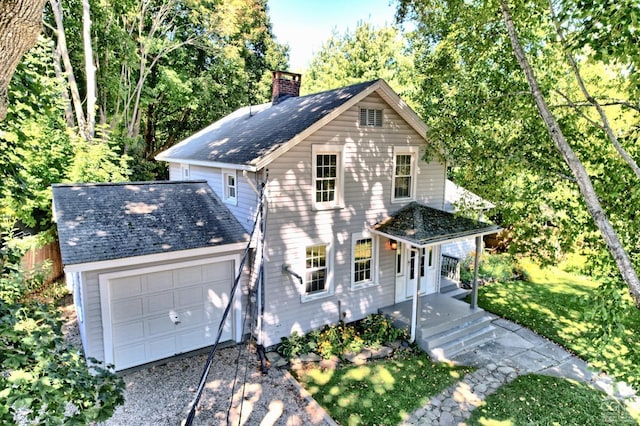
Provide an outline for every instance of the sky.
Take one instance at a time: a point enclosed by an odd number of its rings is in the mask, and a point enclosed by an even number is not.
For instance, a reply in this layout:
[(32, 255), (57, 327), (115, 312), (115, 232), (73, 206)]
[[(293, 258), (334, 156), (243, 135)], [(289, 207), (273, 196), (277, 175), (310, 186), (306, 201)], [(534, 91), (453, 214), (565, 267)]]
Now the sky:
[(349, 31), (354, 31), (359, 21), (368, 22), (377, 27), (394, 23), (395, 5), (389, 6), (390, 0), (268, 0), (268, 8), (275, 35), (278, 42), (288, 44), (290, 48), (290, 71), (301, 72), (305, 70), (310, 63), (313, 53), (318, 52), (325, 41), (329, 39), (334, 28), (341, 35)]

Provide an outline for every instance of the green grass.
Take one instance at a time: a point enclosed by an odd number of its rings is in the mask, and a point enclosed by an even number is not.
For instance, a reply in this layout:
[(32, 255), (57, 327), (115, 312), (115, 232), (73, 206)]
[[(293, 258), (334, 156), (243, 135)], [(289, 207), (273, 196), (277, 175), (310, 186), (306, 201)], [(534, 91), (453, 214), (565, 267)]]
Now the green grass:
[(556, 267), (543, 269), (527, 261), (520, 261), (529, 277), (528, 281), (509, 281), (490, 284), (479, 288), (479, 304), (482, 308), (523, 325), (560, 344), (589, 362), (595, 367), (606, 372), (620, 380), (624, 380), (636, 386), (640, 385), (640, 339), (640, 311), (630, 303), (624, 308), (623, 321), (625, 331), (622, 337), (614, 339), (604, 347), (595, 347), (589, 332), (597, 328), (595, 324), (586, 320), (584, 314), (590, 309), (589, 300), (596, 291), (597, 283), (586, 277), (573, 273), (566, 272)]
[(436, 395), (474, 369), (467, 367), (457, 367), (432, 362), (424, 352), (416, 354), (403, 354), (397, 358), (373, 362), (360, 366), (344, 365), (334, 370), (315, 368), (296, 373), (299, 381), (328, 412), (334, 420), (343, 425), (397, 425), (409, 414), (426, 403), (430, 397)]
[(585, 385), (558, 378), (531, 374), (519, 377), (509, 384), (502, 387), (495, 393), (486, 397), (485, 404), (473, 411), (468, 425), (502, 425), (583, 425), (587, 426), (614, 425), (638, 425), (637, 421), (632, 418), (620, 402), (610, 399), (604, 394)]

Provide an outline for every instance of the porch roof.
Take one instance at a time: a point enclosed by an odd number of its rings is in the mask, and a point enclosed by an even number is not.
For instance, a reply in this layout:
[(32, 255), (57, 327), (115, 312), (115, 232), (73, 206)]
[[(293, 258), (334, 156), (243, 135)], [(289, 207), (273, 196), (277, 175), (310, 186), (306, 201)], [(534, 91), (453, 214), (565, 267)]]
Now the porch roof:
[(404, 207), (394, 214), (371, 227), (371, 232), (388, 238), (402, 241), (418, 247), (423, 247), (442, 242), (496, 233), (502, 230), (499, 226), (478, 221), (426, 206), (416, 202), (412, 202)]

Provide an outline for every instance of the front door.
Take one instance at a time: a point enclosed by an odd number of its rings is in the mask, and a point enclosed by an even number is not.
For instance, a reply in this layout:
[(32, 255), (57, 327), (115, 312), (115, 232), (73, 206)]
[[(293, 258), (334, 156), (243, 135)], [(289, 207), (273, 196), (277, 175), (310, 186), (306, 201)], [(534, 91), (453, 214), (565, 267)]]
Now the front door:
[(420, 279), (420, 254), (419, 250), (410, 247), (407, 251), (407, 265), (405, 287), (405, 297), (409, 298), (413, 297), (415, 287)]
[(438, 246), (432, 246), (421, 249), (420, 272), (420, 289), (421, 293), (430, 294), (437, 292), (438, 288), (438, 280), (439, 276), (437, 275), (436, 262), (439, 253)]

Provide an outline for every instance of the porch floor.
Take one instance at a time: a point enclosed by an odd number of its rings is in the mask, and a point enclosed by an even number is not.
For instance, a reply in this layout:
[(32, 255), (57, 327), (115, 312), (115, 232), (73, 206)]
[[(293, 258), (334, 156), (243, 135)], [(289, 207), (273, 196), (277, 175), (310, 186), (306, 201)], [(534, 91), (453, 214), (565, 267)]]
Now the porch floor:
[[(445, 324), (455, 323), (479, 311), (484, 312), (481, 308), (471, 309), (469, 304), (444, 294), (433, 293), (428, 295), (420, 296), (418, 303), (418, 328), (439, 328)], [(383, 314), (391, 318), (400, 323), (395, 325), (409, 326), (412, 312), (412, 301), (410, 299), (399, 303), (379, 309), (379, 313)]]
[[(449, 295), (436, 293), (419, 297), (418, 303), (418, 323), (416, 329), (416, 343), (434, 358), (440, 360), (447, 359), (456, 354), (476, 346), (495, 337), (494, 328), (491, 324), (491, 318), (482, 308), (471, 309), (470, 305)], [(379, 309), (380, 313), (392, 319), (395, 327), (409, 329), (412, 310), (412, 300), (407, 300), (390, 306)]]

